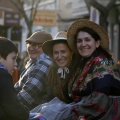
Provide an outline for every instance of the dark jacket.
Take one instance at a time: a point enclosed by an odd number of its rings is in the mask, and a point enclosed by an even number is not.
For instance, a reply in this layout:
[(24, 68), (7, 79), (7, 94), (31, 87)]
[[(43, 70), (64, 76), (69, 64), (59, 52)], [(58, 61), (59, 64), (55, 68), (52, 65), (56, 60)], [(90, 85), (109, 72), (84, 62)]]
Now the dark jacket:
[(18, 101), (16, 92), (15, 91), (13, 82), (12, 77), (4, 68), (0, 68), (0, 120), (28, 120), (29, 116), (29, 112), (26, 110), (25, 109), (23, 105), (22, 107), (22, 104)]

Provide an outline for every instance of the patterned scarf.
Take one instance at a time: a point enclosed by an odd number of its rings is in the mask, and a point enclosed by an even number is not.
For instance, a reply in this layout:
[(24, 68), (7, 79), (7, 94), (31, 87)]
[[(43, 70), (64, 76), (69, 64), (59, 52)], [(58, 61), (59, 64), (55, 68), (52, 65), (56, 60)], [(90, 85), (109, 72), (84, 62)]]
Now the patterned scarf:
[[(79, 101), (81, 99), (79, 95), (80, 91), (84, 90), (87, 85), (88, 82), (92, 80), (91, 77), (86, 83), (85, 79), (88, 74), (88, 73), (93, 66), (100, 67), (100, 65), (104, 64), (108, 64), (110, 68), (114, 69), (112, 70), (116, 69), (114, 65), (116, 65), (113, 62), (113, 60), (108, 60), (104, 55), (100, 55), (96, 57), (92, 57), (85, 65), (82, 70), (78, 68), (77, 71), (78, 72), (73, 73), (73, 74), (70, 80), (68, 88), (69, 94), (69, 96), (73, 98), (75, 101)], [(104, 69), (102, 68), (103, 71), (102, 72), (106, 73), (103, 75), (108, 74), (112, 74), (114, 76), (119, 78), (119, 75), (117, 71), (115, 72), (114, 70), (114, 72), (110, 70), (108, 71), (105, 67)], [(98, 72), (98, 75), (94, 76), (97, 77), (95, 76), (100, 77), (101, 77)], [(95, 67), (94, 69), (96, 69)]]

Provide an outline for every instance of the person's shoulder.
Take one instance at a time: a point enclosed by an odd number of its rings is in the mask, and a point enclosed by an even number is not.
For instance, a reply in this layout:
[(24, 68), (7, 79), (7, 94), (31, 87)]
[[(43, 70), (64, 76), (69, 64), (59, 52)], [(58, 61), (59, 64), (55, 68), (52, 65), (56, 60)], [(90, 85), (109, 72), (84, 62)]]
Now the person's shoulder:
[(8, 75), (7, 69), (6, 71), (4, 68), (0, 68), (0, 75), (4, 75), (2, 74)]
[(113, 59), (111, 58), (101, 57), (100, 60), (100, 64), (106, 65), (110, 65), (110, 64), (114, 65), (115, 63)]
[(58, 66), (53, 62), (52, 62), (49, 67), (49, 69), (58, 69)]
[(40, 56), (39, 60), (38, 58), (39, 64), (41, 64), (41, 62), (44, 63), (51, 64), (52, 59), (48, 56), (46, 54), (42, 53)]
[(1, 80), (0, 81), (6, 83), (4, 82), (9, 82), (10, 80), (11, 79), (12, 79), (11, 75), (7, 72), (8, 71), (2, 68), (0, 68), (0, 78)]
[(51, 58), (49, 56), (44, 53), (41, 53), (39, 57), (42, 59), (49, 58)]

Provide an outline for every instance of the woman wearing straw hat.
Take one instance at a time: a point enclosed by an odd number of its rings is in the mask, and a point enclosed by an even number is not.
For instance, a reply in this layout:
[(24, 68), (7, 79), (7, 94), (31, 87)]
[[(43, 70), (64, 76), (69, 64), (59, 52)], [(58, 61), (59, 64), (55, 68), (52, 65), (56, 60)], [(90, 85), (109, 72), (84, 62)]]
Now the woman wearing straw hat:
[[(109, 45), (109, 40), (108, 35), (104, 29), (102, 27), (95, 23), (91, 21), (83, 19), (76, 21), (72, 24), (68, 30), (67, 36), (67, 40), (70, 47), (78, 56), (79, 58), (79, 62), (77, 70), (73, 73), (68, 86), (69, 97), (71, 97), (77, 104), (72, 107), (72, 111), (71, 113), (72, 117), (70, 120), (101, 120), (120, 120), (120, 96), (120, 84), (120, 75), (118, 71), (118, 69), (112, 58), (112, 56), (108, 53)], [(83, 103), (78, 104), (81, 100)]]
[[(53, 40), (48, 41), (44, 42), (44, 43), (42, 47), (44, 53), (51, 57), (53, 60), (52, 64), (50, 65), (48, 74), (47, 79), (48, 94), (43, 97), (46, 99), (42, 101), (45, 102), (49, 101), (50, 101), (50, 102), (44, 104), (48, 107), (43, 107), (44, 105), (40, 105), (36, 107), (36, 108), (31, 111), (31, 116), (34, 113), (38, 113), (40, 112), (47, 120), (49, 117), (49, 120), (55, 120), (59, 112), (60, 112), (59, 109), (61, 109), (62, 102), (68, 103), (72, 102), (72, 100), (68, 95), (68, 80), (70, 79), (69, 76), (74, 70), (75, 67), (76, 69), (75, 62), (76, 64), (75, 58), (73, 53), (68, 45), (67, 40), (67, 33), (63, 31), (59, 31), (61, 32), (58, 32)], [(47, 108), (42, 110), (42, 107)], [(55, 108), (57, 109), (52, 109)], [(50, 100), (52, 100), (51, 102)], [(73, 58), (75, 59), (72, 59)]]
[(68, 45), (67, 40), (67, 33), (63, 31), (59, 31), (61, 32), (58, 32), (54, 39), (49, 41), (44, 42), (43, 47), (42, 47), (45, 54), (46, 54), (52, 58), (53, 60), (53, 62), (49, 69), (49, 71), (48, 78), (47, 76), (49, 86), (52, 85), (51, 88), (53, 88), (54, 97), (55, 96), (56, 96), (62, 100), (63, 101), (67, 103), (69, 103), (71, 100), (68, 95), (68, 90), (67, 88), (69, 75), (71, 71), (73, 71), (75, 67), (75, 57), (72, 61), (73, 55), (73, 53)]
[(45, 41), (42, 47), (42, 48), (45, 54), (46, 54), (50, 57), (51, 57), (53, 61), (50, 67), (49, 68), (49, 72), (47, 78), (47, 83), (49, 87), (50, 90), (49, 91), (53, 90), (54, 96), (55, 97), (57, 96), (59, 98), (63, 101), (67, 103), (69, 103), (71, 100), (68, 95), (68, 91), (67, 87), (68, 83), (69, 74), (74, 70), (76, 61), (75, 62), (75, 57), (72, 59), (74, 55), (69, 46), (68, 47), (67, 38), (67, 33), (63, 31), (61, 31), (57, 33), (53, 40)]

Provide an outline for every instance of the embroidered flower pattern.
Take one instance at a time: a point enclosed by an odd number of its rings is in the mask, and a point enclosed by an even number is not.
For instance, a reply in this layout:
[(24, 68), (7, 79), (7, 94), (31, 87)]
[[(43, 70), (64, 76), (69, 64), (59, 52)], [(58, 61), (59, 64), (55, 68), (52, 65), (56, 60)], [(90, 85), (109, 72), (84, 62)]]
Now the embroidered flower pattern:
[(78, 100), (80, 99), (80, 95), (79, 97), (81, 91), (86, 89), (87, 87), (88, 82), (89, 82), (95, 78), (100, 78), (98, 79), (104, 78), (105, 75), (110, 74), (113, 76), (117, 77), (118, 75), (118, 71), (114, 71), (117, 69), (113, 67), (115, 67), (114, 64), (113, 60), (109, 60), (104, 56), (102, 55), (94, 58), (91, 58), (91, 60), (87, 62), (82, 70), (78, 68), (76, 72), (72, 75), (71, 80), (70, 80), (68, 88), (70, 98), (71, 97), (73, 97), (74, 100)]

